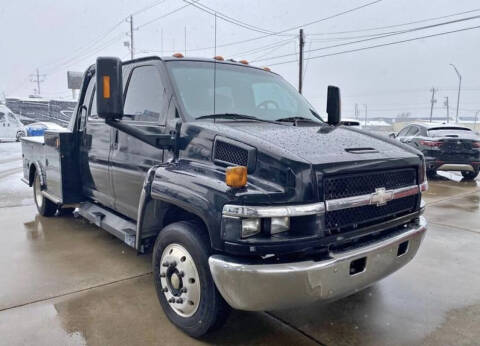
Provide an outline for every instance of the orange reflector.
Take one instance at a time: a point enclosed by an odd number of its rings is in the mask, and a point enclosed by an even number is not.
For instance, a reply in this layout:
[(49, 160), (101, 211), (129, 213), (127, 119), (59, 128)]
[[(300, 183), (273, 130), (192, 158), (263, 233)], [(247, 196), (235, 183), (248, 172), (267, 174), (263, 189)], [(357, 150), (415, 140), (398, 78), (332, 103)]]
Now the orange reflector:
[(239, 63), (243, 64), (248, 65), (248, 61), (246, 60), (239, 60)]
[(270, 72), (271, 72), (271, 69), (268, 67), (263, 67), (264, 70)]
[(231, 187), (236, 188), (244, 187), (247, 183), (247, 167), (243, 166), (237, 166), (233, 167), (229, 167), (226, 169), (226, 173), (225, 180), (226, 184)]
[(106, 75), (107, 76), (103, 76), (103, 98), (105, 99), (109, 99), (111, 94), (110, 91), (110, 76)]
[(224, 58), (221, 56), (215, 56), (214, 58), (215, 60), (224, 61)]
[(185, 56), (181, 53), (176, 53), (172, 55), (174, 56), (172, 57), (178, 58), (182, 58)]

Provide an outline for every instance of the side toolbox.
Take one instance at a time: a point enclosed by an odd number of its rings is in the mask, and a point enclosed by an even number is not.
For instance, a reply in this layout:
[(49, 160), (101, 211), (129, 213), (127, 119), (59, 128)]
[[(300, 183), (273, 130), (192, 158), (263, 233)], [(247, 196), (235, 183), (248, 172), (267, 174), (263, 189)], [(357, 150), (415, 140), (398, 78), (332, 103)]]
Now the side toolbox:
[(83, 200), (81, 191), (80, 174), (79, 176), (80, 169), (78, 160), (75, 154), (75, 146), (73, 133), (69, 131), (47, 130), (44, 135), (46, 188), (43, 193), (50, 199), (56, 203), (63, 204), (79, 203)]

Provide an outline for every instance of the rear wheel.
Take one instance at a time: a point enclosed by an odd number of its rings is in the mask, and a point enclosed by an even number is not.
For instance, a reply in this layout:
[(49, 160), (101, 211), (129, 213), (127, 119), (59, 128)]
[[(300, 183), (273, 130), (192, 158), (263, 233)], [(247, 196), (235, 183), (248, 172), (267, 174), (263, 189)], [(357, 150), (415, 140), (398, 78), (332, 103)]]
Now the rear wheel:
[(468, 180), (472, 180), (476, 178), (479, 173), (479, 169), (472, 171), (462, 171), (461, 173), (464, 179)]
[(57, 205), (42, 195), (40, 176), (36, 170), (33, 185), (33, 191), (35, 203), (37, 207), (39, 214), (46, 217), (53, 216), (57, 209)]
[(222, 325), (228, 315), (229, 307), (217, 290), (209, 269), (208, 258), (211, 252), (210, 243), (205, 231), (202, 226), (194, 222), (183, 221), (168, 225), (160, 233), (156, 240), (153, 252), (153, 270), (157, 295), (164, 311), (171, 322), (188, 334), (194, 337), (198, 337)]

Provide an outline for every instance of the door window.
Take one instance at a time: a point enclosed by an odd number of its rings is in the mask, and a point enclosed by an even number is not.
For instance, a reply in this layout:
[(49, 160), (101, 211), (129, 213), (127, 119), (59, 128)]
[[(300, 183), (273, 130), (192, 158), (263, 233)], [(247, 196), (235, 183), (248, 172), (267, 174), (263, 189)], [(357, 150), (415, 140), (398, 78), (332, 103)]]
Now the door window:
[(131, 74), (125, 99), (124, 108), (124, 118), (136, 121), (155, 122), (159, 122), (164, 123), (165, 119), (165, 93), (160, 74), (155, 66), (141, 66), (134, 69)]
[(398, 134), (399, 138), (401, 136), (406, 136), (407, 132), (409, 131), (411, 127), (405, 127), (405, 128), (401, 130)]
[(406, 136), (412, 136), (416, 135), (419, 131), (419, 130), (416, 126), (412, 126), (407, 133)]
[(5, 123), (6, 121), (5, 114), (2, 112), (0, 112), (0, 123)]

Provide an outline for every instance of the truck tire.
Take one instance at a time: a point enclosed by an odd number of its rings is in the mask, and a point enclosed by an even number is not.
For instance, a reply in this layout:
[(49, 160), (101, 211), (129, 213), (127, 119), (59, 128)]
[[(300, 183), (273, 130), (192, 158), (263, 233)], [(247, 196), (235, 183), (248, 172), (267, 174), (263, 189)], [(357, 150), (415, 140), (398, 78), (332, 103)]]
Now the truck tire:
[(211, 250), (210, 244), (207, 234), (202, 225), (195, 222), (183, 221), (168, 225), (158, 234), (153, 251), (153, 271), (156, 290), (158, 298), (166, 315), (172, 323), (192, 337), (199, 337), (214, 329), (220, 327), (227, 318), (230, 308), (217, 290), (209, 269), (208, 260)]
[(476, 171), (462, 171), (461, 173), (464, 179), (467, 180), (474, 180), (477, 176), (479, 174), (479, 170), (474, 170)]
[(40, 215), (47, 217), (53, 216), (57, 209), (57, 205), (48, 199), (43, 196), (41, 192), (41, 188), (40, 177), (38, 172), (36, 170), (33, 185), (33, 190), (34, 200), (38, 211)]

